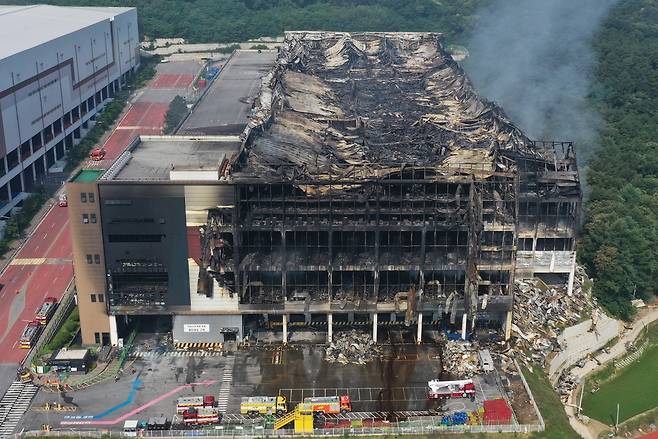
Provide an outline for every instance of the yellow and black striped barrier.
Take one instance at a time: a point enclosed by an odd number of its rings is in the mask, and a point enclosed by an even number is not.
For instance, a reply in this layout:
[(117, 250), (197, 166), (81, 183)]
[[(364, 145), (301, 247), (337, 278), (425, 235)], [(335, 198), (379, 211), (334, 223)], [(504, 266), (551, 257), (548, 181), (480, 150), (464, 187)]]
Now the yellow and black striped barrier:
[(223, 348), (223, 343), (219, 342), (210, 342), (208, 343), (174, 343), (175, 349), (181, 349), (185, 350), (190, 349), (215, 350), (219, 350)]

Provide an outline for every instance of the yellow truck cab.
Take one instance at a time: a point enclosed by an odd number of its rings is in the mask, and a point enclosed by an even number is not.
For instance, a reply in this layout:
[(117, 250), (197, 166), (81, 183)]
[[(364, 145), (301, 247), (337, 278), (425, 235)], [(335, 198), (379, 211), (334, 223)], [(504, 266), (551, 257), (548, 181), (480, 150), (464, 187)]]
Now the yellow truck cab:
[(274, 414), (278, 416), (281, 416), (287, 412), (287, 407), (286, 398), (282, 396), (271, 397), (263, 396), (255, 396), (251, 397), (243, 397), (241, 401), (240, 412), (243, 415), (256, 416), (261, 415)]

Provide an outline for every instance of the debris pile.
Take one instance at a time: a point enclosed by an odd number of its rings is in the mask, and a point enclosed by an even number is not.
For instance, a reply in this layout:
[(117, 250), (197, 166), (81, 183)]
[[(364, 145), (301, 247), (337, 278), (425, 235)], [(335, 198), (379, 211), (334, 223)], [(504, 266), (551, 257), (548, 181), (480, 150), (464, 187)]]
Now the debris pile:
[[(543, 364), (547, 356), (553, 351), (559, 350), (557, 339), (561, 329), (578, 323), (582, 317), (589, 315), (596, 306), (596, 302), (588, 291), (582, 287), (587, 277), (583, 267), (577, 267), (573, 290), (570, 295), (565, 287), (550, 287), (538, 278), (517, 280), (514, 302), (514, 323), (512, 329), (516, 340), (515, 349), (521, 356), (521, 361)], [(523, 351), (531, 353), (529, 358), (523, 356)]]
[(352, 330), (352, 331), (337, 333), (334, 336), (334, 341), (325, 349), (325, 360), (331, 363), (352, 364), (358, 364), (363, 365), (380, 355), (381, 349), (372, 339), (369, 334)]
[(567, 402), (570, 394), (575, 389), (579, 382), (577, 378), (570, 372), (566, 370), (563, 370), (558, 379), (554, 387), (563, 402)]
[(471, 378), (475, 375), (482, 373), (478, 353), (478, 348), (475, 343), (449, 340), (446, 340), (443, 345), (442, 366), (444, 372), (461, 379)]

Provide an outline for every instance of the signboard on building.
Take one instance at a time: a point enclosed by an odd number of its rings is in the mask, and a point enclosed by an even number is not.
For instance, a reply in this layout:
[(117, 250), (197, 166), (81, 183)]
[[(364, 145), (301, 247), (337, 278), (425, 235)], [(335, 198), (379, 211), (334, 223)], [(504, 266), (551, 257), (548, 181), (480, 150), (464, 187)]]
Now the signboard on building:
[(184, 324), (184, 329), (183, 327), (184, 332), (189, 333), (206, 333), (210, 332), (210, 325), (208, 324)]

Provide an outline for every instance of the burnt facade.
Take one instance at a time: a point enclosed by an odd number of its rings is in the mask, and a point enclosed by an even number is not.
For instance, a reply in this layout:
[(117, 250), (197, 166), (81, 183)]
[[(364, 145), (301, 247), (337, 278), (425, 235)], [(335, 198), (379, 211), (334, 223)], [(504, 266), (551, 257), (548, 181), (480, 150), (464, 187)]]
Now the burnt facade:
[[(496, 105), (478, 96), (461, 68), (442, 47), (440, 35), (429, 33), (358, 33), (288, 32), (274, 66), (262, 79), (244, 135), (232, 139), (211, 136), (146, 138), (132, 146), (99, 181), (109, 314), (173, 314), (175, 339), (190, 341), (185, 326), (199, 327), (198, 315), (215, 316), (211, 326), (234, 332), (235, 319), (250, 323), (277, 320), (286, 329), (289, 321), (327, 323), (331, 337), (333, 320), (370, 320), (375, 338), (377, 325), (393, 320), (418, 325), (417, 340), (421, 341), (423, 325), (436, 325), (462, 331), (463, 336), (478, 327), (498, 328), (509, 338), (512, 321), (514, 277), (548, 273), (571, 280), (575, 262), (575, 242), (580, 206), (580, 189), (573, 144), (558, 142), (538, 142), (528, 139)], [(154, 276), (141, 276), (133, 283), (129, 271), (145, 260), (154, 267)], [(136, 225), (116, 218), (151, 218), (152, 223)], [(136, 288), (145, 292), (157, 289), (157, 300), (150, 302)]]
[(570, 143), (534, 142), (526, 138), (495, 105), (477, 96), (461, 69), (443, 49), (438, 34), (356, 34), (289, 32), (275, 68), (264, 80), (255, 116), (247, 130), (242, 150), (234, 158), (227, 178), (235, 187), (235, 204), (209, 211), (208, 224), (202, 228), (202, 266), (199, 292), (210, 294), (211, 278), (253, 308), (286, 310), (290, 303), (302, 302), (304, 312), (405, 312), (406, 321), (416, 321), (418, 313), (426, 313), (429, 321), (445, 319), (464, 328), (506, 322), (512, 309), (512, 291), (520, 229), (524, 232), (523, 249), (535, 250), (536, 243), (558, 245), (560, 250), (573, 253), (580, 197), (574, 150)]

